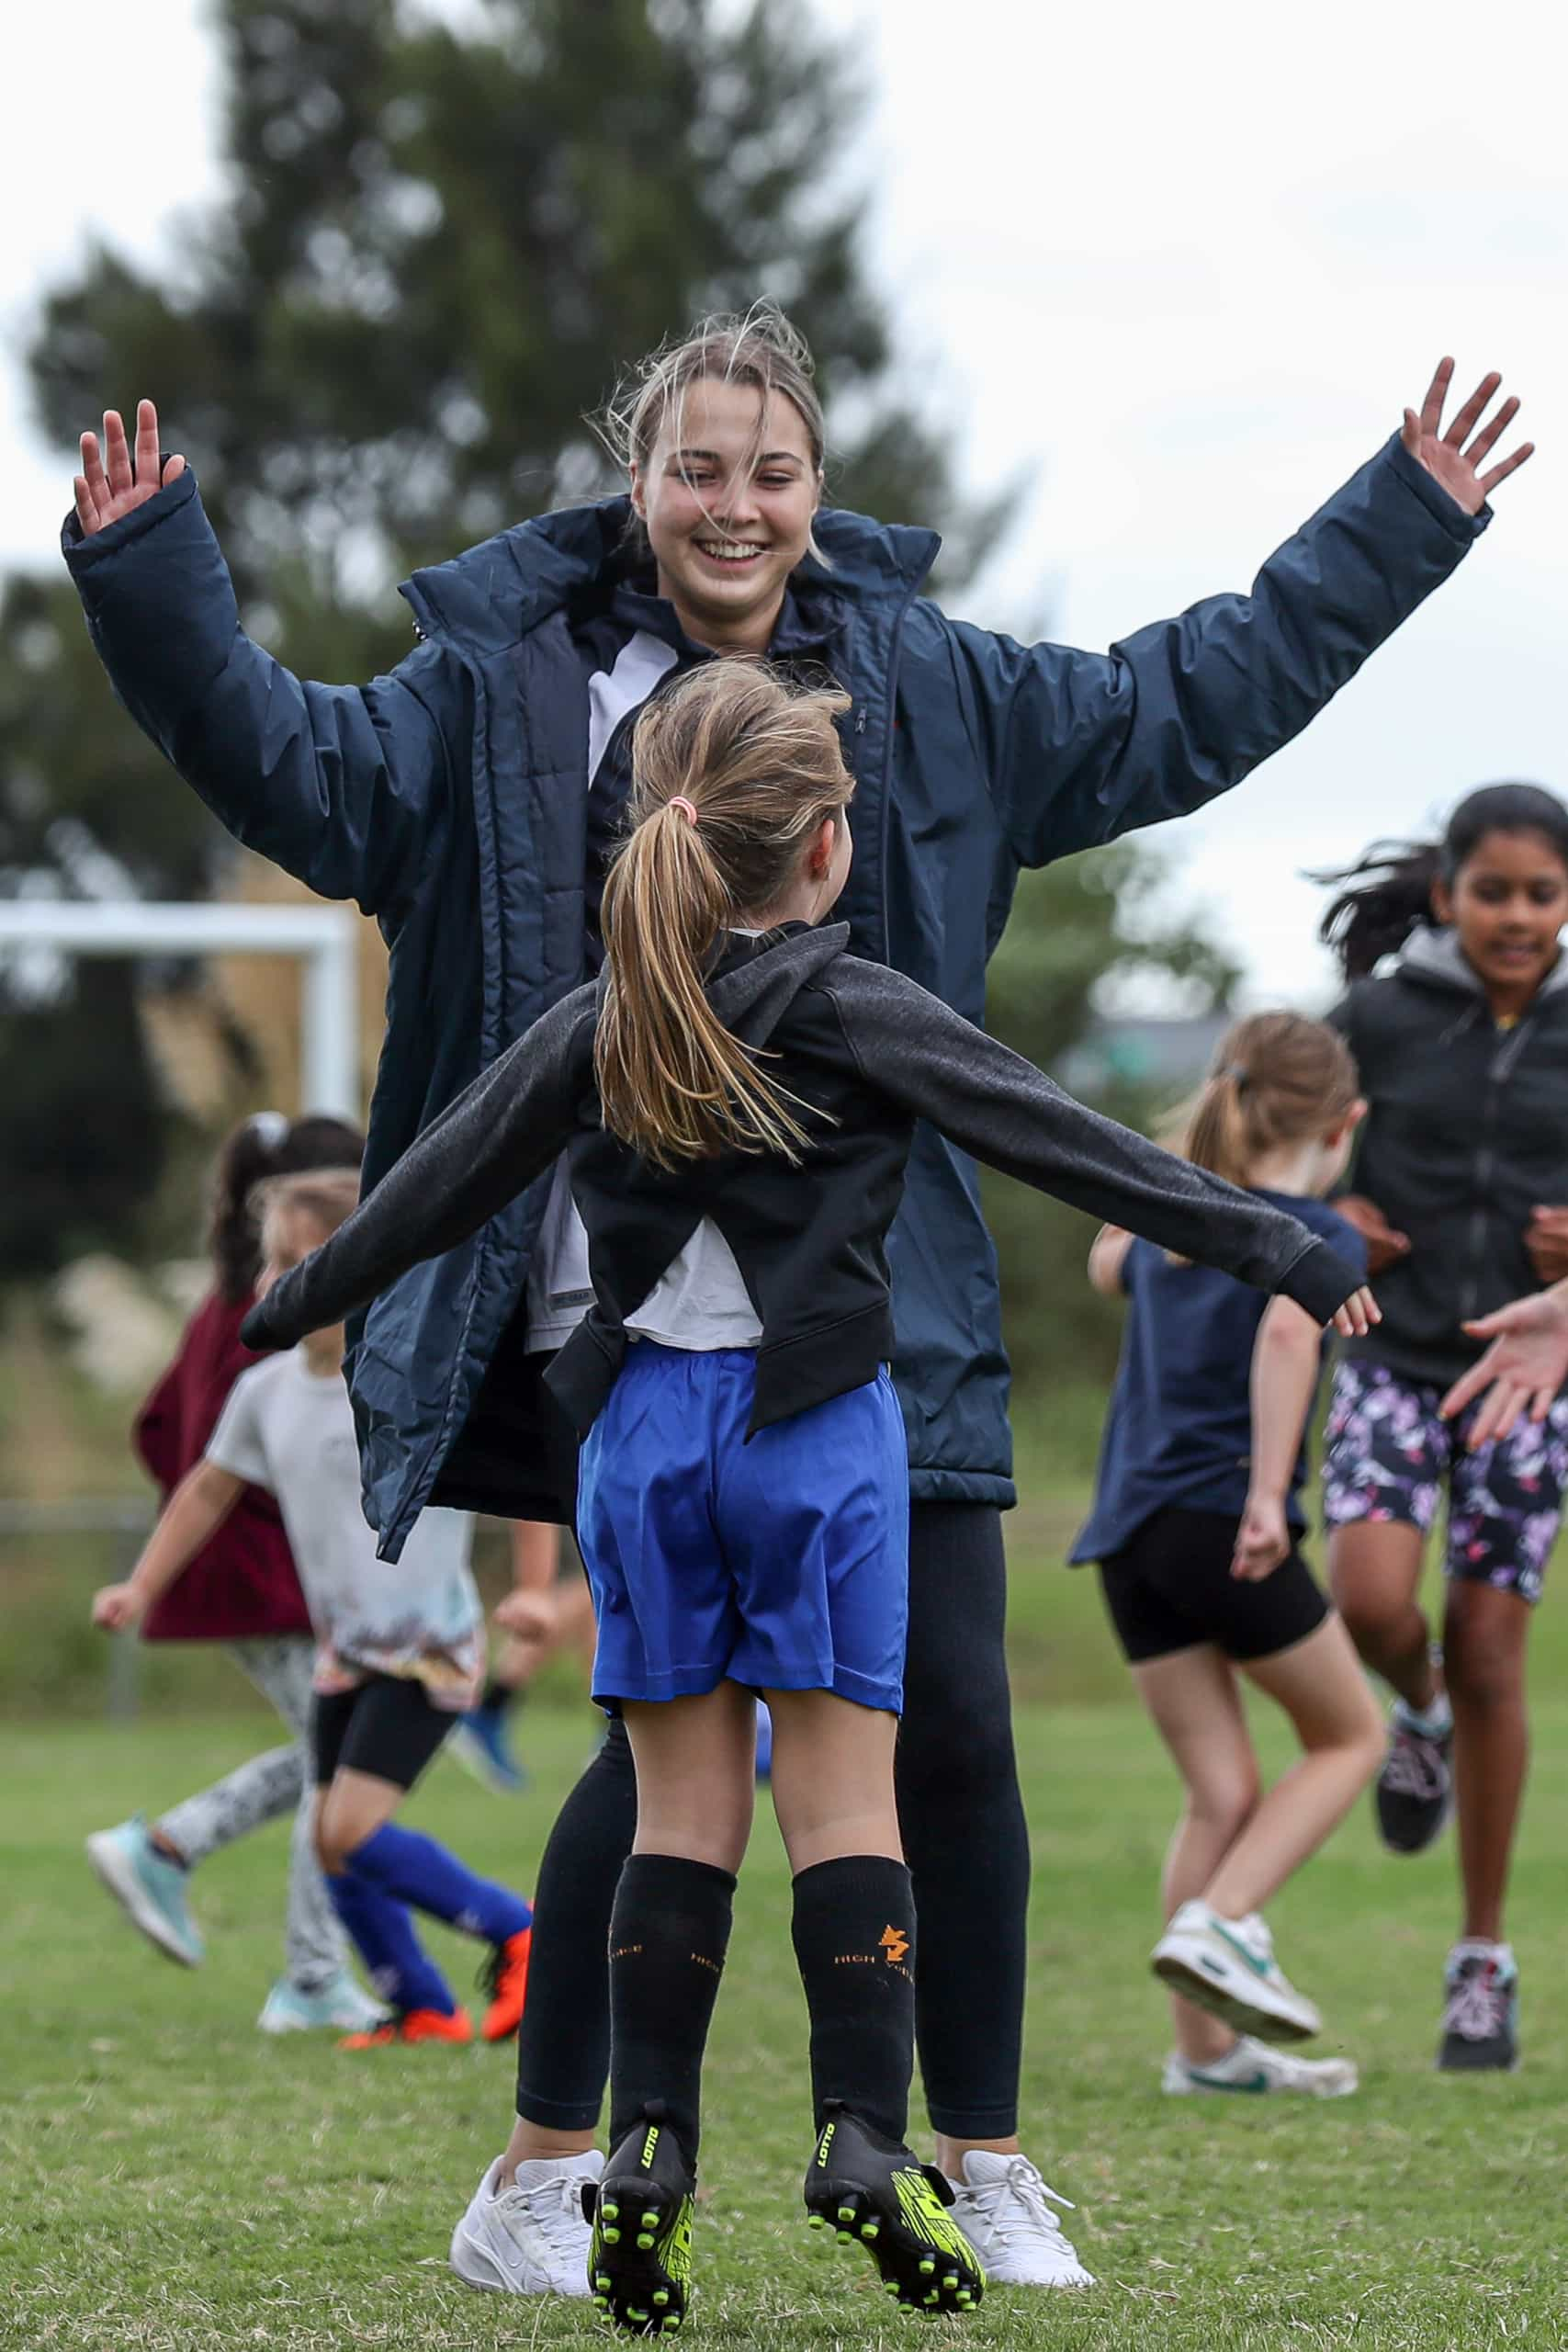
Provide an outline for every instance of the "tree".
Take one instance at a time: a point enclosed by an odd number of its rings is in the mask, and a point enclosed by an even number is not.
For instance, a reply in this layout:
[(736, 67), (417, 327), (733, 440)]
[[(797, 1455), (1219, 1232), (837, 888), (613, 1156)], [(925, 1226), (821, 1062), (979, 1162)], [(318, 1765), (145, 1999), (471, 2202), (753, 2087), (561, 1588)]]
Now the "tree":
[[(839, 454), (830, 494), (894, 520), (919, 518), (948, 534), (947, 580), (965, 575), (998, 520), (958, 496), (944, 441), (894, 384), (889, 325), (858, 258), (862, 194), (848, 168), (862, 101), (847, 55), (795, 0), (757, 0), (738, 20), (707, 0), (492, 0), (459, 29), (386, 0), (221, 0), (231, 200), (186, 229), (173, 266), (148, 271), (106, 245), (47, 298), (28, 360), (38, 413), (64, 452), (101, 410), (150, 390), (193, 464), (234, 571), (248, 626), (294, 668), (320, 677), (364, 678), (409, 649), (409, 617), (391, 590), (401, 572), (555, 503), (603, 491), (612, 473), (583, 419), (610, 391), (617, 368), (701, 312), (776, 296), (804, 328), (817, 354)], [(117, 710), (91, 653), (69, 582), (16, 577), (0, 591), (0, 890), (95, 896), (107, 879), (146, 894), (190, 895), (209, 884), (224, 846), (216, 828)], [(130, 974), (51, 1010), (51, 1053), (91, 1058), (81, 1024), (110, 1015), (128, 1071), (135, 1017)], [(50, 1138), (16, 1122), (0, 1148), (0, 1204), (11, 1191), (11, 1151), (47, 1170)], [(0, 1055), (30, 1019), (0, 973)], [(90, 1140), (111, 1161), (118, 1140), (106, 1124)], [(105, 1193), (133, 1209), (137, 1182)]]

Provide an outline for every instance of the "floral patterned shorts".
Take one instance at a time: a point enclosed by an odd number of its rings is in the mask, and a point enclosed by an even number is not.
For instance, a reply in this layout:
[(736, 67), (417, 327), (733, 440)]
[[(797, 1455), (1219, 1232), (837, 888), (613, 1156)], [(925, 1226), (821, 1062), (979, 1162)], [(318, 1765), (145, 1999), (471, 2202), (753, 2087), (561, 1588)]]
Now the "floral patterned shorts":
[(1532, 1605), (1540, 1599), (1546, 1565), (1557, 1535), (1568, 1468), (1568, 1391), (1556, 1399), (1544, 1424), (1522, 1419), (1506, 1439), (1471, 1453), (1464, 1443), (1481, 1400), (1449, 1423), (1438, 1417), (1442, 1387), (1416, 1383), (1379, 1364), (1350, 1359), (1336, 1368), (1327, 1423), (1324, 1471), (1326, 1524), (1331, 1528), (1364, 1521), (1409, 1523), (1426, 1534), (1435, 1521), (1445, 1478), (1449, 1487), (1448, 1576), (1512, 1591)]

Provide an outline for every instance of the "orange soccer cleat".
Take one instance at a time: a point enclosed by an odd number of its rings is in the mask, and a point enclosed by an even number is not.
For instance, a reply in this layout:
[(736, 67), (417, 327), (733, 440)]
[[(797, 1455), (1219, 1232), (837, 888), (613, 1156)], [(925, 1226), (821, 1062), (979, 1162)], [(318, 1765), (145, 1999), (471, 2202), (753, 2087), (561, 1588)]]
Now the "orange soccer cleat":
[(467, 2010), (461, 2007), (449, 2014), (428, 2009), (411, 2010), (371, 2030), (349, 2034), (339, 2041), (338, 2049), (356, 2051), (397, 2044), (435, 2041), (465, 2045), (473, 2039), (472, 2021)]
[(492, 1996), (480, 2028), (483, 2040), (488, 2042), (502, 2041), (516, 2032), (525, 2008), (532, 1928), (523, 1929), (496, 1948), (484, 1973), (483, 1982)]

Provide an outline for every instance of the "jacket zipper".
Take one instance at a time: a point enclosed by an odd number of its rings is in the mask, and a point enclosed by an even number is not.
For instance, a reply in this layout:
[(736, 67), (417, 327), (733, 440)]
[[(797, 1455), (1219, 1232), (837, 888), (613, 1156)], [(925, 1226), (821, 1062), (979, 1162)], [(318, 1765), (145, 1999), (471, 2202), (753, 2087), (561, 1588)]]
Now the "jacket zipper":
[(1473, 1319), (1481, 1310), (1481, 1274), (1485, 1260), (1487, 1216), (1487, 1191), (1495, 1161), (1495, 1131), (1500, 1106), (1500, 1095), (1517, 1066), (1529, 1032), (1530, 1016), (1526, 1015), (1512, 1033), (1504, 1033), (1490, 1058), (1479, 1141), (1473, 1165), (1473, 1178), (1476, 1198), (1471, 1219), (1469, 1270), (1461, 1290), (1461, 1322)]
[[(889, 968), (897, 968), (891, 947), (890, 915), (887, 882), (894, 755), (897, 731), (895, 720), (897, 673), (902, 637), (908, 612), (919, 591), (919, 582), (910, 587), (895, 617), (890, 641), (886, 677), (886, 733), (882, 778), (882, 802), (879, 817), (879, 852), (878, 876), (882, 903), (882, 960)], [(857, 712), (857, 732), (863, 731), (864, 713), (863, 703)]]

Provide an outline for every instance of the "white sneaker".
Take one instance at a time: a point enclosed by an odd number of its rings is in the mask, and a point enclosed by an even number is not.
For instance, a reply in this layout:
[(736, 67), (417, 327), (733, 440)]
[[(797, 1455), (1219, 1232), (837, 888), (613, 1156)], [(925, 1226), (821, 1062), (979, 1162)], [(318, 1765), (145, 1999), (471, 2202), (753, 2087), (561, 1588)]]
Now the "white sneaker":
[(153, 1843), (143, 1816), (139, 1814), (109, 1829), (91, 1834), (85, 1842), (90, 1865), (138, 1928), (168, 1957), (191, 1968), (202, 1964), (205, 1943), (188, 1911), (186, 1897), (189, 1873), (162, 1854)]
[(1035, 2165), (1021, 2154), (971, 2149), (964, 2158), (964, 2179), (951, 2181), (955, 2195), (951, 2215), (976, 2252), (990, 2284), (1082, 2288), (1096, 2284), (1065, 2234), (1048, 2199), (1072, 2210), (1071, 2204), (1045, 2183)]
[(1201, 2065), (1191, 2064), (1174, 2052), (1165, 2061), (1161, 2088), (1167, 2096), (1292, 2093), (1323, 2098), (1348, 2096), (1359, 2088), (1359, 2074), (1354, 2063), (1347, 2059), (1307, 2060), (1244, 2035), (1223, 2059)]
[(575, 2157), (528, 2162), (519, 2165), (516, 2185), (500, 2189), (501, 2157), (488, 2170), (454, 2233), (450, 2252), (451, 2267), (468, 2285), (490, 2292), (587, 2298), (589, 2290), (587, 2261), (592, 2230), (582, 2212), (581, 2189), (601, 2177), (605, 2158), (595, 2149)]
[(1291, 1984), (1277, 1963), (1268, 1927), (1257, 1914), (1241, 1920), (1224, 1919), (1203, 1902), (1195, 1899), (1180, 1905), (1151, 1956), (1151, 1967), (1172, 1989), (1224, 2019), (1238, 2032), (1275, 2043), (1307, 2039), (1321, 2031), (1322, 2020), (1316, 2007)]
[(273, 1984), (257, 2021), (259, 2030), (273, 2035), (325, 2029), (352, 2032), (373, 2030), (393, 2015), (385, 2004), (364, 1991), (345, 1968), (313, 1994), (303, 1991), (283, 1977)]

